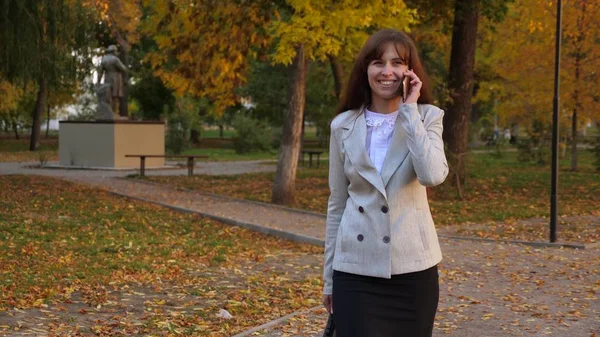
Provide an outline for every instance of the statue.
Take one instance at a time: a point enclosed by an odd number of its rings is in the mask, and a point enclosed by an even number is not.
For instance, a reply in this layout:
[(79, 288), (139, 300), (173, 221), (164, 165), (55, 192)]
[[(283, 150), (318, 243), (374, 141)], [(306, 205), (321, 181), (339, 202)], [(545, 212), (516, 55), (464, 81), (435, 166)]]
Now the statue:
[[(96, 113), (96, 119), (113, 119), (113, 115), (117, 111), (117, 106), (121, 97), (123, 97), (124, 85), (122, 74), (128, 70), (116, 55), (117, 49), (116, 45), (110, 45), (106, 50), (105, 54), (102, 58), (98, 72), (96, 90), (98, 98), (98, 105)], [(100, 84), (103, 76), (104, 74), (104, 84)]]
[(106, 83), (102, 84), (97, 84), (95, 89), (98, 99), (98, 103), (96, 109), (96, 120), (113, 120), (114, 118), (113, 111), (111, 107), (111, 84)]

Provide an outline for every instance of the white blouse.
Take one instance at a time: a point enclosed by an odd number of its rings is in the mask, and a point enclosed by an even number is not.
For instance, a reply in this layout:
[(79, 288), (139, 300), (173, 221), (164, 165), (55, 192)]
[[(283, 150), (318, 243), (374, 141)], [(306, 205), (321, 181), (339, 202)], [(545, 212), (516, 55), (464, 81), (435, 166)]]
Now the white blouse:
[(365, 114), (367, 129), (366, 148), (372, 163), (380, 174), (389, 146), (392, 141), (394, 133), (396, 120), (398, 116), (398, 111), (386, 114), (378, 113), (365, 109)]

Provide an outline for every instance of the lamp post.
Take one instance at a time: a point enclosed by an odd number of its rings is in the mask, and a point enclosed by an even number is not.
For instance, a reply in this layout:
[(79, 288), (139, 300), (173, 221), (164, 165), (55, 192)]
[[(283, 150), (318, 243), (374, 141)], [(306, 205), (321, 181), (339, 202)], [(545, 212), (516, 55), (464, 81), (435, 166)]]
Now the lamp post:
[(557, 0), (557, 13), (555, 47), (555, 77), (554, 88), (553, 111), (552, 153), (552, 172), (551, 183), (550, 236), (550, 242), (556, 242), (557, 237), (556, 233), (557, 227), (557, 202), (558, 168), (558, 131), (559, 133), (558, 125), (559, 121), (558, 114), (559, 105), (560, 59), (561, 36), (562, 0)]

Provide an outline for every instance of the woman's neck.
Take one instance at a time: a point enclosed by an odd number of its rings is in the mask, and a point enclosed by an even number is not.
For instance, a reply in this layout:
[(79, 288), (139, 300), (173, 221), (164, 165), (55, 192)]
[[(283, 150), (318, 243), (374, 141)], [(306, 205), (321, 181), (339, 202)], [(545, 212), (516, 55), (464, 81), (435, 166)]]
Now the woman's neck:
[(382, 114), (386, 114), (394, 112), (398, 110), (398, 106), (400, 102), (400, 97), (391, 99), (372, 98), (372, 102), (368, 108), (370, 111), (375, 112)]

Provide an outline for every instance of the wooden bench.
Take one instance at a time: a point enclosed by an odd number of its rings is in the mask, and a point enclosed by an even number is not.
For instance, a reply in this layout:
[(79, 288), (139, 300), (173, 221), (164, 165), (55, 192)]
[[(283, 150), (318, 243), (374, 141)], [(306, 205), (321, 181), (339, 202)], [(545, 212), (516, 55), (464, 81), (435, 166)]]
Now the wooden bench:
[(304, 156), (306, 153), (309, 157), (309, 167), (312, 167), (312, 161), (313, 155), (316, 155), (317, 164), (317, 168), (319, 167), (320, 159), (320, 155), (325, 152), (323, 151), (325, 150), (313, 149), (306, 149), (302, 150), (302, 166), (304, 166), (305, 165)]
[(145, 159), (148, 158), (187, 158), (188, 176), (193, 176), (193, 171), (195, 164), (195, 158), (209, 158), (205, 155), (137, 155), (131, 154), (129, 155), (125, 155), (125, 157), (130, 158), (134, 157), (135, 158), (140, 158), (140, 176), (143, 177), (145, 176)]

